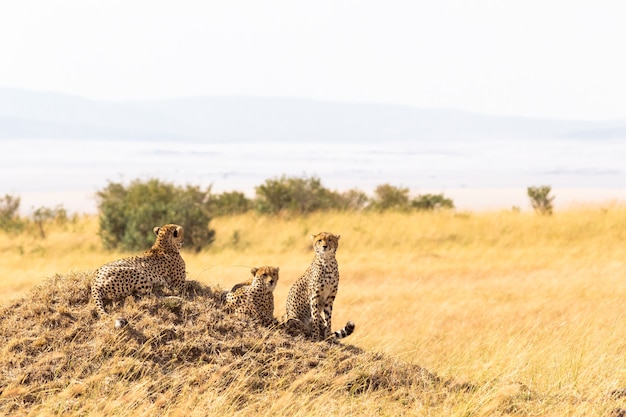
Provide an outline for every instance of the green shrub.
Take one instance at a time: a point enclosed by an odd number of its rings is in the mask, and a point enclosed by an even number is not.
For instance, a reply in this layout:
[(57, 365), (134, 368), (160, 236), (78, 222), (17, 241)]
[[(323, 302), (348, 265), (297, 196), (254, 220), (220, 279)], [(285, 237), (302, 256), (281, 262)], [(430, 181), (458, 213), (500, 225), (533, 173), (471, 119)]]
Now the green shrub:
[(454, 208), (454, 204), (452, 200), (446, 197), (442, 194), (422, 194), (419, 195), (411, 201), (411, 206), (416, 209), (421, 210), (431, 210), (446, 209), (450, 209)]
[(324, 210), (336, 208), (340, 208), (338, 194), (323, 187), (319, 178), (315, 177), (289, 177), (283, 176), (279, 178), (266, 180), (264, 184), (255, 187), (256, 195), (255, 203), (257, 211), (261, 213), (276, 214), (283, 212), (289, 212), (297, 214), (305, 214), (320, 210)]
[(23, 228), (23, 224), (18, 215), (20, 205), (21, 201), (20, 197), (17, 197), (7, 194), (3, 197), (0, 197), (0, 229), (7, 231), (21, 230)]
[(409, 196), (409, 188), (404, 188), (396, 187), (389, 184), (383, 184), (376, 187), (374, 191), (374, 197), (372, 201), (371, 208), (379, 211), (390, 210), (400, 210), (402, 211), (410, 209)]
[(154, 242), (153, 227), (170, 223), (180, 224), (185, 230), (185, 247), (190, 247), (197, 251), (210, 245), (214, 239), (214, 230), (209, 229), (210, 218), (208, 205), (209, 193), (193, 186), (180, 187), (154, 179), (144, 182), (134, 179), (127, 188), (123, 184), (110, 182), (107, 187), (97, 193), (98, 206), (100, 215), (100, 235), (106, 248), (133, 251), (149, 248)]
[(63, 224), (67, 223), (68, 219), (67, 212), (60, 204), (56, 208), (42, 207), (37, 208), (33, 213), (32, 218), (39, 231), (41, 239), (45, 239), (46, 236), (44, 228), (44, 224), (52, 220), (59, 224)]
[(246, 197), (244, 193), (236, 191), (231, 192), (227, 192), (217, 195), (211, 195), (209, 201), (209, 208), (212, 215), (219, 216), (244, 213), (252, 209), (253, 205), (252, 201)]
[(527, 187), (527, 194), (530, 200), (532, 206), (535, 211), (541, 214), (546, 215), (551, 215), (553, 211), (553, 204), (554, 196), (549, 196), (551, 190), (551, 186), (541, 186), (537, 187)]
[(367, 207), (370, 202), (369, 196), (363, 192), (357, 189), (351, 189), (341, 193), (336, 194), (337, 208), (344, 210), (352, 210), (357, 211), (362, 210)]

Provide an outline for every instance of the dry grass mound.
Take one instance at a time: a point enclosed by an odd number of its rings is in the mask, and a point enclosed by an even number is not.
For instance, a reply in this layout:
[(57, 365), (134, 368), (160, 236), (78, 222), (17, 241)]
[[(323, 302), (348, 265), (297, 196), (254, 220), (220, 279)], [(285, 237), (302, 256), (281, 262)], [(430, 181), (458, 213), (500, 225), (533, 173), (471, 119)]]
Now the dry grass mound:
[(422, 368), (343, 344), (315, 343), (289, 336), (280, 328), (263, 328), (222, 312), (222, 291), (191, 281), (182, 302), (173, 299), (150, 297), (135, 299), (131, 297), (115, 307), (114, 314), (128, 318), (130, 324), (122, 329), (114, 329), (112, 317), (100, 320), (96, 315), (90, 297), (90, 275), (85, 272), (54, 276), (32, 290), (27, 296), (1, 308), (0, 317), (0, 415), (47, 414), (112, 414), (116, 415), (213, 413), (298, 414), (298, 407), (315, 407), (319, 400), (348, 404), (350, 398), (377, 393), (397, 400), (397, 407), (411, 407), (417, 403), (440, 401), (450, 390), (469, 387), (446, 382)]

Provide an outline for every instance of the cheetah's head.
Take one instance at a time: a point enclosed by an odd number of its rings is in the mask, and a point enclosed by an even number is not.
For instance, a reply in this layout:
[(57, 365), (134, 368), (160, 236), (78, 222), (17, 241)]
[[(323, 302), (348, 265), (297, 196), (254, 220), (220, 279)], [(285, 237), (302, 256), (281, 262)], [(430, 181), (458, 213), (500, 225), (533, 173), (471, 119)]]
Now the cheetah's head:
[(257, 268), (252, 268), (251, 272), (253, 276), (253, 280), (259, 280), (263, 282), (267, 289), (271, 292), (273, 292), (276, 286), (277, 282), (279, 278), (279, 267), (264, 266)]
[(324, 256), (322, 257), (334, 256), (338, 247), (338, 242), (341, 235), (335, 235), (331, 233), (326, 232), (322, 232), (311, 236), (313, 241), (313, 247), (317, 255)]
[(155, 246), (162, 248), (171, 248), (177, 251), (179, 251), (183, 244), (184, 240), (184, 230), (181, 226), (174, 224), (169, 224), (159, 227), (154, 227), (153, 230), (157, 237), (156, 239)]

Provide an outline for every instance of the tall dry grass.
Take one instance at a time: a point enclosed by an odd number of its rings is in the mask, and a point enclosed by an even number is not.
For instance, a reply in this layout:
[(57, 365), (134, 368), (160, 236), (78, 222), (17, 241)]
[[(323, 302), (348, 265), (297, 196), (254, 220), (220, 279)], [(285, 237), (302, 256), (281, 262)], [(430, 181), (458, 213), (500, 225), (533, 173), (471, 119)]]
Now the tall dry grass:
[[(278, 218), (249, 215), (215, 218), (211, 226), (216, 229), (216, 244), (200, 254), (184, 253), (189, 279), (224, 288), (248, 278), (250, 266), (279, 265), (281, 273), (276, 292), (276, 316), (281, 317), (288, 288), (313, 259), (309, 235), (323, 230), (341, 234), (338, 256), (341, 279), (333, 320), (336, 329), (349, 320), (356, 321), (357, 330), (345, 343), (421, 366), (447, 379), (472, 382), (475, 391), (447, 394), (443, 402), (411, 391), (417, 398), (405, 407), (406, 397), (399, 398), (383, 390), (356, 398), (330, 389), (305, 396), (286, 387), (272, 387), (272, 400), (237, 406), (231, 392), (220, 396), (194, 397), (196, 403), (234, 412), (268, 414), (272, 410), (291, 415), (352, 414), (469, 415), (606, 415), (626, 403), (610, 393), (626, 387), (626, 246), (626, 208), (616, 205), (601, 207), (579, 207), (557, 212), (551, 217), (522, 212), (456, 213), (330, 213)], [(125, 254), (104, 252), (98, 240), (96, 219), (88, 218), (51, 232), (45, 241), (29, 235), (3, 235), (3, 261), (0, 267), (0, 285), (6, 297), (25, 295), (29, 286), (57, 273), (91, 270), (105, 262)], [(149, 389), (138, 380), (123, 385), (127, 395)], [(178, 415), (186, 406), (181, 403), (168, 409), (171, 415)], [(127, 413), (112, 406), (114, 414), (137, 415), (135, 411)], [(320, 374), (313, 373), (307, 377), (319, 385)], [(290, 384), (311, 385), (307, 380)]]

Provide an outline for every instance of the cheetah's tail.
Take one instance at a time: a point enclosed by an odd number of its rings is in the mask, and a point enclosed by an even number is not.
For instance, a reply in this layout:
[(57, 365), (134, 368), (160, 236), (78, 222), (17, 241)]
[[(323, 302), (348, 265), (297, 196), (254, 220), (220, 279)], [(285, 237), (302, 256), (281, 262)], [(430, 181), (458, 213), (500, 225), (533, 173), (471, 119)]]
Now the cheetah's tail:
[(334, 338), (336, 340), (344, 338), (350, 335), (354, 332), (355, 328), (355, 324), (351, 321), (348, 321), (346, 325), (341, 329), (333, 332)]
[[(102, 294), (100, 292), (96, 287), (92, 287), (92, 297), (94, 301), (99, 318), (109, 318), (110, 316), (106, 311), (104, 307), (103, 298)], [(120, 329), (124, 327), (128, 324), (128, 320), (123, 317), (117, 317), (114, 322), (114, 326), (116, 329)]]
[(115, 319), (115, 323), (114, 326), (116, 329), (120, 329), (124, 327), (128, 324), (128, 320), (126, 318), (122, 317), (119, 317)]

